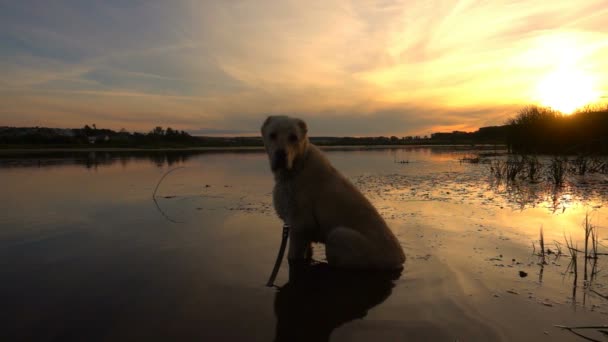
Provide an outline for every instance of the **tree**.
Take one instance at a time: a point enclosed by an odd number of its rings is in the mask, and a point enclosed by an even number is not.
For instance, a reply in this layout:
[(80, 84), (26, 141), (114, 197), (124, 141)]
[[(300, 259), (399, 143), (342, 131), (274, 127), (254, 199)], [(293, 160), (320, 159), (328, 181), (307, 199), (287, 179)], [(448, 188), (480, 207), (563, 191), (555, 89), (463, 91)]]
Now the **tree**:
[(92, 135), (93, 131), (90, 126), (86, 125), (85, 125), (83, 129), (85, 134), (85, 135), (90, 136), (88, 135)]
[(162, 127), (160, 126), (155, 127), (150, 133), (150, 134), (157, 136), (161, 136), (164, 135), (164, 131)]

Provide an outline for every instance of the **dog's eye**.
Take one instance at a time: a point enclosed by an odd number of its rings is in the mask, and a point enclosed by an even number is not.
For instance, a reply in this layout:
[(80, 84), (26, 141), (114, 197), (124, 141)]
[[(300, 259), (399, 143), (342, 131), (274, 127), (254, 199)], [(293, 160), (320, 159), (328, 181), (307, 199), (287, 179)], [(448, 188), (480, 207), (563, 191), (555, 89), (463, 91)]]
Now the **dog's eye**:
[(290, 134), (288, 138), (290, 142), (297, 142), (298, 138), (297, 135), (293, 134)]
[(270, 133), (269, 135), (269, 138), (272, 140), (276, 140), (277, 136), (277, 134), (273, 132), (274, 133)]

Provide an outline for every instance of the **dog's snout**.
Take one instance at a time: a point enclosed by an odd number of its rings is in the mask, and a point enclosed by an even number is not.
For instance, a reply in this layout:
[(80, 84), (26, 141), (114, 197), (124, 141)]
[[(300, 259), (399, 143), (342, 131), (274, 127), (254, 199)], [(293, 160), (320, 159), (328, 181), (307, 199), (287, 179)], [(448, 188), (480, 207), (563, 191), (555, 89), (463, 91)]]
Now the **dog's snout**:
[(287, 154), (285, 150), (284, 149), (280, 149), (276, 151), (275, 152), (275, 157), (278, 159), (286, 159)]
[(282, 168), (285, 168), (287, 164), (287, 154), (285, 150), (283, 149), (278, 149), (280, 150), (276, 150), (273, 156), (272, 161), (272, 169), (275, 170)]

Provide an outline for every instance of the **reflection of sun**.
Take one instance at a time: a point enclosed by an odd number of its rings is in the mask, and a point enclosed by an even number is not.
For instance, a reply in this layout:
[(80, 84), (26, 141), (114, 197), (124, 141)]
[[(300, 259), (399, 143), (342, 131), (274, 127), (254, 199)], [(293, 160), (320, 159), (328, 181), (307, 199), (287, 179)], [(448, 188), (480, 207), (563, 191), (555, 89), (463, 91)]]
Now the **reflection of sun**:
[(579, 108), (598, 100), (599, 96), (598, 92), (595, 90), (592, 78), (583, 72), (570, 68), (561, 68), (549, 74), (538, 83), (537, 88), (537, 96), (542, 105), (548, 106), (565, 114), (570, 114)]

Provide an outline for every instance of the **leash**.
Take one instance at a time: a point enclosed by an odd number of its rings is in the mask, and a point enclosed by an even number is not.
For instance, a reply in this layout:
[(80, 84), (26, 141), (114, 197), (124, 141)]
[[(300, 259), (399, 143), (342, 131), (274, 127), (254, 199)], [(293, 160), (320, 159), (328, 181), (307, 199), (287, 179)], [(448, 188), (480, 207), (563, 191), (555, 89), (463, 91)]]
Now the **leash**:
[(282, 238), (280, 247), (274, 267), (266, 286), (270, 287), (274, 286), (274, 282), (278, 273), (279, 269), (281, 265), (284, 254), (286, 247), (287, 242), (289, 233), (289, 225), (283, 224), (282, 234)]

